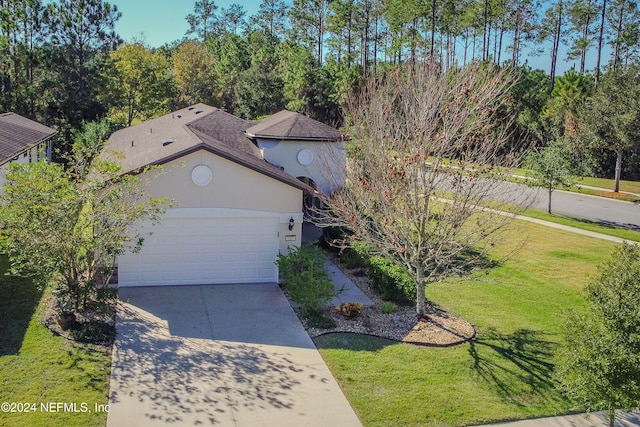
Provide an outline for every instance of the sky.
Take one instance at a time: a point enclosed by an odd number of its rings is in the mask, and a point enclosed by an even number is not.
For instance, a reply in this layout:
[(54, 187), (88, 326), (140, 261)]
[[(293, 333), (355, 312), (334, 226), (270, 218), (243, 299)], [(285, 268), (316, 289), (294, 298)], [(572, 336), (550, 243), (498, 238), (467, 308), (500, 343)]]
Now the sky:
[[(149, 46), (156, 47), (182, 39), (188, 30), (186, 16), (193, 12), (196, 0), (111, 0), (110, 3), (117, 5), (122, 16), (116, 23), (116, 31), (126, 42), (137, 41), (142, 41)], [(233, 3), (240, 3), (247, 12), (247, 16), (253, 15), (258, 11), (261, 0), (250, 0), (246, 1), (232, 0), (216, 0), (216, 5), (220, 8), (227, 8)], [(545, 54), (537, 56), (531, 55), (521, 57), (522, 62), (526, 59), (531, 68), (540, 68), (549, 72), (549, 56), (550, 49), (546, 49)], [(562, 74), (573, 66), (579, 68), (579, 61), (565, 61), (566, 53), (560, 52), (558, 62), (557, 73)], [(593, 70), (595, 63), (595, 52), (588, 52), (586, 66), (587, 70)], [(610, 51), (608, 47), (603, 53), (603, 66), (609, 59)], [(285, 2), (291, 5), (291, 0)], [(508, 59), (508, 53), (504, 59)]]
[[(117, 21), (115, 31), (127, 42), (135, 40), (139, 41), (141, 34), (146, 44), (152, 47), (159, 47), (164, 44), (179, 40), (185, 35), (189, 27), (186, 20), (187, 15), (193, 12), (196, 0), (110, 0), (109, 3), (117, 6), (123, 16)], [(247, 12), (247, 16), (255, 14), (258, 10), (261, 0), (242, 1), (234, 0), (216, 0), (216, 5), (220, 8), (227, 8), (233, 3), (240, 3)]]

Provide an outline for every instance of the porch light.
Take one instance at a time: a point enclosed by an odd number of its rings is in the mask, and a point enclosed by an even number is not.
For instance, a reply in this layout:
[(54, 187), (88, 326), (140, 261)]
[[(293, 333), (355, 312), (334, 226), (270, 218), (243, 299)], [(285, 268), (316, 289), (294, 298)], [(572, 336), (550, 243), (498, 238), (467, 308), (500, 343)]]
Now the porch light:
[(292, 216), (289, 221), (288, 229), (291, 231), (293, 229), (294, 225), (294, 219)]

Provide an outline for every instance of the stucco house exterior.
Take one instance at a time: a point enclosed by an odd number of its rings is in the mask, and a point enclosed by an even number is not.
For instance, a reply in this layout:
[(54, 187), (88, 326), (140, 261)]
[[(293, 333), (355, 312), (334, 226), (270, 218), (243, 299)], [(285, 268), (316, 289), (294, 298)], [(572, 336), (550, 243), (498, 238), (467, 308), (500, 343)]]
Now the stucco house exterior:
[[(288, 246), (301, 244), (304, 198), (317, 191), (298, 177), (318, 177), (322, 174), (309, 168), (303, 172), (295, 168), (297, 161), (296, 153), (307, 148), (306, 141), (301, 139), (299, 147), (292, 147), (278, 164), (270, 163), (255, 140), (256, 135), (246, 131), (261, 124), (238, 118), (219, 109), (202, 104), (197, 104), (138, 125), (117, 131), (110, 138), (103, 156), (119, 161), (125, 173), (139, 173), (148, 165), (163, 165), (163, 172), (147, 171), (142, 173), (154, 175), (147, 192), (154, 197), (168, 197), (174, 200), (172, 207), (167, 208), (160, 225), (140, 224), (144, 231), (151, 231), (139, 253), (120, 256), (118, 260), (118, 286), (254, 283), (275, 282), (279, 276), (275, 262), (278, 253), (286, 253)], [(328, 128), (327, 142), (339, 143), (334, 129)], [(275, 146), (278, 136), (269, 135)]]
[(52, 152), (51, 139), (57, 132), (56, 130), (19, 115), (11, 112), (0, 113), (0, 187), (4, 184), (6, 177), (6, 173), (10, 163), (25, 163), (36, 162), (43, 158), (51, 159)]

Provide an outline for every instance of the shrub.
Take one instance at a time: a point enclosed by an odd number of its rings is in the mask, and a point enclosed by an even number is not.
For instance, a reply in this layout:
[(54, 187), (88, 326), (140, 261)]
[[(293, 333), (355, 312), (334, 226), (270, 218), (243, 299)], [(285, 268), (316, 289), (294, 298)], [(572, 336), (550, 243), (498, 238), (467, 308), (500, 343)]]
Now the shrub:
[(350, 303), (344, 303), (336, 307), (336, 308), (341, 314), (347, 318), (352, 319), (358, 317), (361, 313), (362, 308), (362, 304), (358, 302), (354, 302)]
[(308, 313), (305, 318), (306, 323), (307, 327), (311, 328), (326, 329), (333, 329), (336, 327), (336, 323), (334, 320), (319, 313)]
[(373, 255), (369, 246), (360, 242), (354, 242), (351, 246), (350, 250), (354, 253), (353, 257), (358, 257), (366, 268), (368, 277), (370, 278), (377, 292), (385, 299), (401, 303), (416, 302), (416, 285), (414, 279), (407, 273), (406, 269), (389, 258)]
[(307, 245), (299, 247), (289, 247), (287, 255), (279, 254), (276, 263), (279, 269), (281, 280), (285, 289), (293, 301), (301, 306), (303, 314), (318, 313), (333, 298), (338, 294), (325, 268), (326, 258), (318, 248), (314, 246)]
[(384, 301), (382, 308), (382, 312), (386, 314), (389, 314), (394, 312), (396, 307), (392, 302), (388, 301), (386, 301), (385, 303)]
[(416, 287), (415, 282), (405, 269), (390, 259), (378, 256), (372, 256), (369, 260), (367, 268), (367, 273), (371, 280), (383, 299), (399, 302), (415, 302), (416, 294)]

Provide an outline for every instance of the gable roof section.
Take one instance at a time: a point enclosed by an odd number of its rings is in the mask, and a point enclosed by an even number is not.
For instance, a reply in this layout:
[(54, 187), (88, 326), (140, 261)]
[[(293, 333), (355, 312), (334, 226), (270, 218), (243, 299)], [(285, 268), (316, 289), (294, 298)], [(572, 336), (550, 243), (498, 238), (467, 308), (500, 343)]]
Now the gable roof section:
[(56, 134), (56, 130), (11, 112), (0, 114), (0, 163), (4, 163), (37, 144), (46, 140)]
[(343, 138), (340, 131), (320, 122), (298, 113), (283, 110), (261, 121), (256, 125), (251, 127), (246, 130), (246, 134), (250, 137), (280, 139), (321, 141), (330, 142), (341, 141)]
[(204, 104), (198, 104), (131, 127), (120, 130), (111, 135), (102, 157), (120, 163), (124, 173), (134, 173), (150, 165), (162, 165), (201, 149), (205, 150), (306, 192), (314, 192), (307, 185), (262, 159), (260, 151), (244, 134), (244, 130), (253, 123)]

